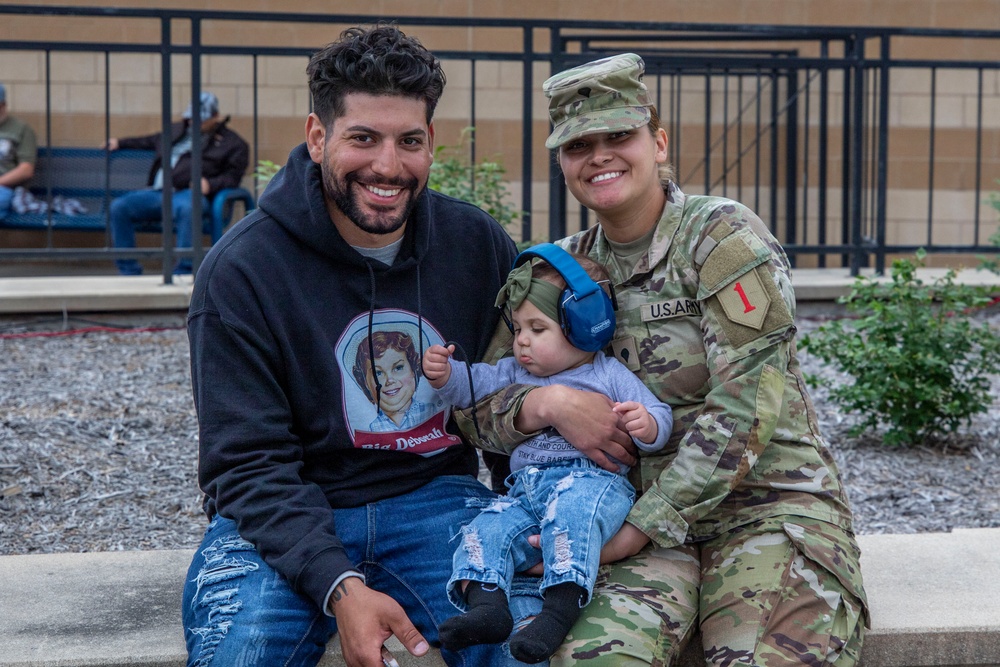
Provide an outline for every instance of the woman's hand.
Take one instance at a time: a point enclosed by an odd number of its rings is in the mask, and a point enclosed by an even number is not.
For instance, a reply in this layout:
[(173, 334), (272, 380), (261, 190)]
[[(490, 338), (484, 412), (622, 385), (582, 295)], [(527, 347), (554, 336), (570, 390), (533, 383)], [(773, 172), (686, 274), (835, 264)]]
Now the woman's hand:
[(619, 530), (602, 548), (600, 562), (604, 564), (618, 561), (635, 555), (650, 542), (650, 538), (634, 525), (626, 521)]
[[(632, 524), (625, 522), (619, 530), (604, 546), (601, 551), (600, 563), (605, 564), (615, 562), (635, 555), (650, 542), (650, 538), (644, 533)], [(542, 576), (544, 572), (543, 564), (539, 563), (523, 573), (536, 576)], [(536, 534), (526, 538), (530, 545), (536, 548), (541, 548), (541, 536)]]
[(552, 427), (573, 446), (601, 467), (612, 472), (619, 472), (619, 466), (609, 456), (629, 466), (635, 465), (637, 448), (626, 430), (619, 415), (613, 411), (614, 402), (604, 395), (570, 388), (562, 385), (551, 385), (534, 389), (527, 394), (515, 422), (515, 427), (524, 434), (548, 427)]

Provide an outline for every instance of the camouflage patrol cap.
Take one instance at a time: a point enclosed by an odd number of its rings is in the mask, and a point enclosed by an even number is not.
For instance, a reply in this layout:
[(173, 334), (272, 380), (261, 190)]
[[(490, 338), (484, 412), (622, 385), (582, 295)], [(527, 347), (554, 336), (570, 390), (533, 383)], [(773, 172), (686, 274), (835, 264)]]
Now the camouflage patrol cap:
[(626, 53), (601, 59), (558, 73), (544, 82), (543, 91), (549, 100), (549, 116), (554, 129), (544, 144), (552, 150), (583, 135), (639, 128), (649, 123), (651, 103), (646, 86), (642, 81), (644, 62), (641, 57), (633, 53)]

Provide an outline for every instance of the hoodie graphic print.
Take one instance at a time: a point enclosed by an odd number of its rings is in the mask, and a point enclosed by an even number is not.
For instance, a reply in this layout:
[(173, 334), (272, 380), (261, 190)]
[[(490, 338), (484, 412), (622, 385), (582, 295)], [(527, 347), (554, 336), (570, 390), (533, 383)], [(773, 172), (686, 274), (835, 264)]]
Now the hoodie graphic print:
[(336, 358), (341, 370), (343, 407), (346, 422), (355, 448), (387, 450), (429, 456), (437, 454), (450, 446), (462, 444), (459, 438), (446, 432), (450, 411), (427, 382), (422, 382), (421, 361), (422, 350), (431, 345), (445, 342), (438, 332), (414, 314), (403, 310), (385, 309), (373, 312), (370, 330), (368, 313), (361, 314), (349, 323), (336, 346)]

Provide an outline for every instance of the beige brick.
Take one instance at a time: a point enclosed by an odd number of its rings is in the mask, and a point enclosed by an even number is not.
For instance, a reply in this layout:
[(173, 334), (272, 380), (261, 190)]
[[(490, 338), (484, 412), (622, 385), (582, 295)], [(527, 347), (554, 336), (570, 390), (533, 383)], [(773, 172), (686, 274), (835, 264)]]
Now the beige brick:
[(494, 60), (484, 60), (476, 63), (476, 87), (487, 90), (500, 88), (504, 85), (501, 81), (500, 69), (502, 64)]
[(290, 57), (269, 56), (258, 59), (259, 69), (258, 79), (261, 85), (285, 86), (300, 83), (308, 83), (305, 71), (309, 60), (302, 57)]
[(477, 115), (485, 119), (496, 119), (517, 120), (521, 119), (521, 103), (520, 96), (514, 98), (510, 91), (492, 90), (484, 90), (477, 97)]
[(933, 243), (937, 244), (952, 245), (968, 245), (973, 242), (974, 234), (974, 226), (971, 222), (965, 221), (961, 222), (940, 220), (942, 219), (935, 217), (933, 226), (931, 239)]
[[(439, 102), (435, 112), (435, 119), (439, 122), (443, 120), (468, 119), (470, 114), (469, 94), (470, 88), (452, 88), (449, 86)], [(481, 94), (477, 100), (477, 104), (481, 103)], [(480, 114), (484, 113), (480, 110)]]
[(955, 69), (941, 68), (937, 72), (936, 88), (938, 95), (961, 95), (976, 91), (978, 84), (978, 75), (975, 70), (963, 69)]
[(890, 77), (891, 92), (895, 94), (908, 93), (906, 94), (921, 93), (929, 93), (931, 86), (931, 75), (929, 70), (923, 69), (900, 68), (891, 72)]
[(205, 64), (203, 70), (203, 86), (210, 86), (246, 84), (253, 82), (253, 62), (250, 56), (220, 56), (214, 55), (205, 59)]
[(928, 241), (926, 215), (923, 219), (910, 219), (894, 217), (886, 226), (886, 242), (892, 245), (926, 245)]
[(984, 94), (995, 96), (1000, 95), (1000, 70), (993, 70), (991, 71), (984, 71), (983, 82)]
[(295, 113), (293, 115), (301, 118), (304, 124), (305, 118), (309, 115), (311, 108), (311, 93), (307, 87), (303, 86), (292, 89), (294, 109)]
[(124, 114), (126, 95), (125, 91), (129, 87), (125, 84), (111, 83), (109, 87), (109, 111), (114, 116)]
[[(122, 113), (133, 115), (140, 114), (159, 114), (161, 107), (160, 87), (156, 85), (149, 85), (133, 84), (125, 87)], [(173, 101), (176, 116), (177, 101)]]
[(126, 54), (112, 53), (110, 57), (110, 64), (109, 68), (111, 81), (118, 83), (132, 83), (145, 84), (159, 82), (160, 78), (159, 56), (150, 54)]
[(887, 193), (886, 203), (888, 215), (895, 219), (926, 220), (928, 197), (926, 191), (911, 189), (907, 190), (901, 189), (889, 189)]
[(3, 51), (0, 60), (0, 79), (8, 88), (13, 84), (19, 82), (35, 82), (42, 79), (44, 70), (44, 56), (41, 52), (19, 51)]
[(98, 71), (103, 72), (103, 57), (97, 54), (83, 53), (56, 53), (51, 54), (50, 63), (50, 77), (53, 82), (66, 83), (72, 82), (81, 83), (94, 82), (98, 81)]
[[(190, 56), (184, 55), (175, 55), (171, 57), (171, 81), (173, 85), (182, 84), (190, 85), (192, 80), (191, 71), (192, 64)], [(157, 81), (159, 81), (159, 70), (160, 62), (158, 57), (156, 62), (157, 72)], [(202, 85), (204, 88), (204, 68), (202, 74)]]
[(68, 98), (68, 112), (73, 113), (103, 113), (105, 109), (105, 87), (103, 83), (79, 84), (71, 83), (66, 86)]
[(232, 115), (237, 106), (237, 100), (238, 94), (236, 86), (217, 85), (213, 85), (209, 90), (219, 98), (220, 114), (224, 117), (227, 115)]
[(931, 97), (927, 95), (910, 94), (896, 98), (900, 104), (899, 121), (901, 126), (916, 127), (926, 127), (930, 125), (931, 109)]
[(44, 113), (46, 106), (46, 89), (44, 83), (21, 83), (12, 85), (8, 89), (9, 101), (12, 107), (21, 113), (25, 113), (29, 111)]
[[(831, 92), (828, 98), (827, 115), (828, 122), (831, 127), (841, 125), (843, 117), (843, 95)], [(814, 127), (819, 125), (821, 115), (820, 100), (818, 90), (818, 82), (814, 81), (809, 103), (809, 124)], [(746, 108), (743, 113), (745, 123), (754, 123), (756, 119), (756, 105), (754, 99), (745, 99), (742, 106)], [(800, 100), (800, 113), (805, 113), (804, 100)]]
[(50, 103), (50, 109), (53, 114), (64, 114), (69, 112), (69, 97), (68, 84), (62, 83), (53, 83), (49, 85)]
[[(468, 88), (471, 84), (471, 77), (468, 63), (452, 60), (442, 61), (442, 68), (445, 74), (447, 83), (445, 90), (445, 96), (455, 88)], [(477, 65), (477, 75), (481, 74), (483, 70), (483, 66), (490, 63), (481, 63)]]
[[(516, 62), (498, 62), (500, 77), (499, 87), (506, 89), (512, 89), (520, 91), (523, 85), (524, 75), (524, 67), (522, 63)], [(541, 90), (542, 85), (546, 77), (542, 78), (538, 78), (533, 68), (533, 82), (536, 89)]]
[(941, 95), (939, 92), (935, 105), (935, 124), (937, 129), (950, 128), (962, 128), (965, 124), (966, 113), (965, 110), (965, 97), (958, 95)]
[(934, 190), (934, 220), (936, 226), (939, 222), (952, 223), (971, 223), (975, 218), (976, 211), (980, 206), (980, 202), (976, 201), (975, 190), (961, 191), (952, 191)]
[[(290, 99), (291, 107), (287, 104), (280, 105), (280, 108), (291, 108), (295, 110), (292, 115), (305, 119), (309, 112), (309, 92), (305, 87), (295, 88), (284, 87), (280, 88), (261, 89), (258, 94), (258, 113), (260, 117), (285, 116), (285, 113), (276, 113), (277, 106), (268, 104), (268, 98), (272, 96), (280, 96)], [(253, 91), (252, 86), (228, 87), (231, 91), (231, 102), (232, 106), (229, 111), (224, 108), (222, 112), (252, 118), (254, 113)]]
[[(1000, 96), (983, 97), (981, 104), (981, 122), (984, 129), (1000, 128)], [(977, 98), (969, 96), (965, 98), (966, 102), (965, 107), (964, 126), (973, 129), (977, 128), (977, 123), (980, 122), (980, 113), (979, 102)]]
[(259, 100), (259, 107), (261, 115), (276, 116), (282, 116), (289, 117), (298, 115), (295, 109), (295, 102), (292, 88), (282, 88), (272, 87), (268, 95), (262, 96)]

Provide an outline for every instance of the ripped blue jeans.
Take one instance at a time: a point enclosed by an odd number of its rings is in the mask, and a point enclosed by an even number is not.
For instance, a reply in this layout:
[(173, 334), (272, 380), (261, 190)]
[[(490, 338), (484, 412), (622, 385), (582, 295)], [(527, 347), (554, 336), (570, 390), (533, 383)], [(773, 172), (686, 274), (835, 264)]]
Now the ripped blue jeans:
[[(217, 516), (210, 524), (189, 569), (183, 597), (183, 621), (189, 667), (265, 665), (316, 666), (336, 630), (336, 623), (310, 600), (294, 592), (285, 577), (266, 564), (252, 545), (240, 537), (233, 521)], [(455, 540), (464, 526), (497, 496), (472, 477), (464, 476), (443, 476), (410, 493), (355, 508), (333, 510), (339, 537), (369, 586), (396, 599), (431, 646), (438, 646), (438, 626), (457, 612), (445, 593)], [(520, 667), (504, 644), (475, 646), (458, 653), (441, 651), (447, 665), (471, 667)], [(518, 577), (512, 611), (516, 622), (537, 613), (541, 605), (536, 579)]]
[[(542, 590), (561, 583), (572, 582), (587, 590), (589, 601), (599, 566), (601, 548), (621, 527), (634, 502), (635, 491), (624, 475), (608, 472), (586, 458), (577, 458), (542, 466), (534, 465), (517, 470), (507, 480), (509, 495), (498, 498), (462, 530), (462, 542), (454, 554), (452, 575), (448, 585), (449, 596), (455, 606), (464, 610), (466, 606), (457, 583), (463, 580), (498, 586), (511, 597), (513, 574), (542, 561), (545, 573), (541, 585)], [(541, 533), (541, 550), (531, 547), (526, 537)]]

